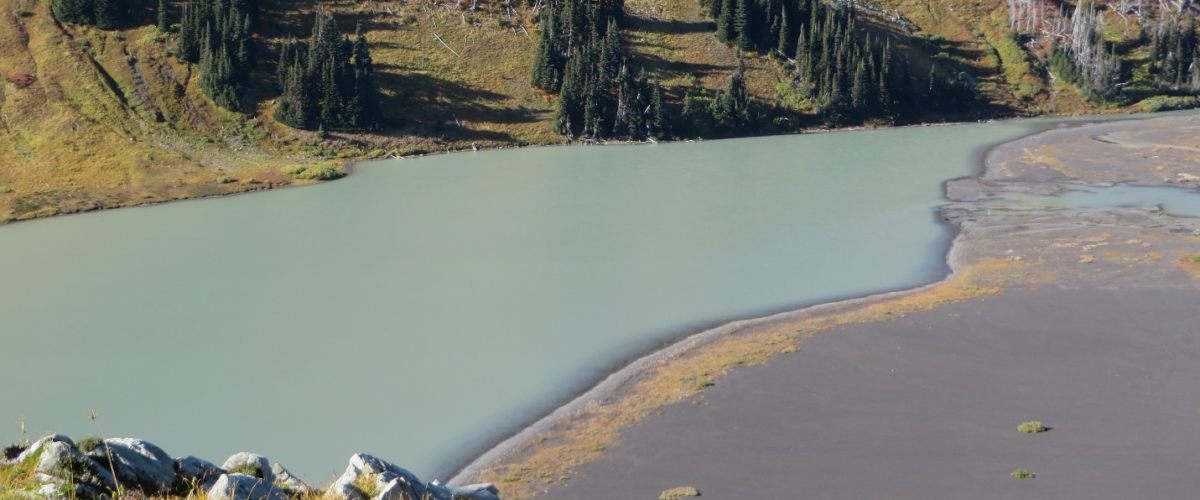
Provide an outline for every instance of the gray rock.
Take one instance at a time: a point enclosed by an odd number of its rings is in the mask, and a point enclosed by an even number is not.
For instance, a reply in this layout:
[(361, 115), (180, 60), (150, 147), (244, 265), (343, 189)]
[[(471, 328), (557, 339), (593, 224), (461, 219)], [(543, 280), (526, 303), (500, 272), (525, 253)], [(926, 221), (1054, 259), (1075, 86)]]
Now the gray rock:
[[(116, 489), (116, 482), (110, 472), (89, 457), (79, 452), (69, 440), (46, 440), (39, 443), (35, 453), (40, 452), (35, 472), (35, 479), (43, 485), (38, 491), (42, 495), (53, 497), (73, 495), (78, 498), (93, 499)], [(62, 490), (69, 487), (74, 487), (74, 492)]]
[(174, 461), (174, 468), (178, 477), (189, 484), (200, 488), (204, 491), (208, 491), (219, 477), (227, 472), (208, 461), (192, 456), (179, 458)]
[(315, 491), (300, 479), (296, 477), (280, 464), (277, 463), (272, 466), (271, 471), (274, 477), (274, 483), (294, 492), (304, 494), (312, 493)]
[(261, 478), (271, 482), (275, 482), (275, 477), (272, 471), (271, 464), (267, 458), (261, 455), (245, 452), (240, 452), (228, 458), (221, 467), (223, 469), (227, 471), (233, 470), (246, 465), (252, 465), (257, 467), (261, 474)]
[(53, 434), (39, 439), (33, 443), (14, 459), (15, 464), (23, 462), (29, 457), (34, 455), (45, 443), (52, 442), (62, 442), (74, 447), (75, 443), (67, 436), (59, 434)]
[[(357, 454), (351, 457), (348, 467), (342, 476), (329, 487), (326, 496), (351, 500), (424, 500), (428, 494), (438, 500), (449, 500), (435, 496), (439, 491), (430, 491), (413, 473), (367, 454)], [(364, 477), (374, 482), (377, 495), (369, 498), (355, 483)]]
[(238, 473), (224, 474), (219, 477), (207, 494), (208, 500), (289, 500), (283, 491), (272, 483), (266, 480)]
[(156, 495), (168, 493), (175, 481), (176, 477), (173, 460), (160, 448), (144, 440), (129, 438), (111, 438), (105, 440), (103, 445), (96, 447), (87, 455), (102, 465), (107, 462), (106, 455), (110, 455), (118, 480), (127, 490), (139, 489), (147, 495)]
[(492, 483), (479, 483), (456, 488), (450, 488), (451, 496), (452, 500), (499, 500), (498, 490)]

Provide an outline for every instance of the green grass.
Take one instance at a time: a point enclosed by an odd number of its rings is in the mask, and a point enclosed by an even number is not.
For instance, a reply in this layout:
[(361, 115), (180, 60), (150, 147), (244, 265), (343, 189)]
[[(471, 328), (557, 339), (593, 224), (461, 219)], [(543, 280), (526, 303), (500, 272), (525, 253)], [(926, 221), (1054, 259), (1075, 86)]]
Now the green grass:
[(1045, 432), (1047, 429), (1043, 426), (1041, 422), (1037, 421), (1032, 421), (1028, 422), (1024, 422), (1018, 426), (1018, 432), (1031, 434)]
[(259, 478), (264, 477), (264, 472), (259, 464), (255, 463), (244, 463), (228, 469), (228, 473), (237, 473)]
[(1198, 254), (1193, 254), (1190, 258), (1191, 262), (1196, 263), (1200, 263), (1200, 253), (1196, 253)]
[(1018, 479), (1031, 479), (1036, 477), (1037, 475), (1025, 469), (1018, 469), (1011, 473), (1011, 476)]
[(78, 442), (76, 447), (83, 453), (88, 453), (101, 446), (104, 444), (103, 439), (99, 437), (89, 437)]
[(1193, 96), (1156, 96), (1142, 100), (1139, 105), (1142, 111), (1149, 113), (1194, 108), (1200, 106), (1200, 98)]
[(661, 500), (676, 500), (684, 498), (701, 496), (699, 492), (696, 488), (689, 486), (682, 486), (663, 491), (658, 498)]

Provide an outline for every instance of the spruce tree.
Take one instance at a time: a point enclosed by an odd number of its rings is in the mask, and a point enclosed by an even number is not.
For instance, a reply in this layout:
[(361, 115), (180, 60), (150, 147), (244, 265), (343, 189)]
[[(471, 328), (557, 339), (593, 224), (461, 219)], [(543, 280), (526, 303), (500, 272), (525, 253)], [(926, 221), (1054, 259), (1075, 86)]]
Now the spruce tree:
[(157, 12), (157, 28), (160, 33), (165, 33), (169, 31), (170, 26), (168, 14), (168, 4), (167, 0), (159, 0)]
[(95, 14), (95, 25), (98, 29), (107, 30), (115, 30), (124, 27), (127, 21), (127, 14), (123, 0), (93, 0), (93, 6)]
[(717, 27), (716, 36), (718, 40), (724, 43), (728, 43), (735, 40), (738, 32), (735, 26), (735, 17), (736, 5), (740, 0), (723, 0), (720, 12), (716, 19)]
[(749, 31), (750, 27), (750, 19), (749, 8), (747, 4), (754, 0), (736, 0), (736, 11), (734, 17), (733, 23), (736, 34), (736, 38), (735, 43), (740, 50), (751, 50), (753, 46)]
[(54, 0), (51, 5), (51, 10), (54, 17), (61, 22), (65, 22), (75, 24), (95, 24), (95, 18), (93, 4), (93, 0)]

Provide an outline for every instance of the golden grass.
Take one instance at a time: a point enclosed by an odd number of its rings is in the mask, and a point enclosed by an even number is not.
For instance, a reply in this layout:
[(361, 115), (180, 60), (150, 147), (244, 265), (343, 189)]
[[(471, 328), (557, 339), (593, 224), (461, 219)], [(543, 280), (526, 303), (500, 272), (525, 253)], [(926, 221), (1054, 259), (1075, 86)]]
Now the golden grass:
[(789, 320), (749, 327), (707, 344), (694, 348), (639, 375), (633, 383), (609, 400), (592, 402), (575, 416), (541, 435), (515, 458), (478, 474), (472, 479), (496, 483), (506, 499), (528, 499), (547, 482), (546, 478), (570, 478), (574, 468), (600, 457), (603, 450), (616, 444), (621, 429), (661, 410), (663, 406), (693, 398), (734, 367), (760, 364), (781, 353), (794, 352), (799, 341), (838, 325), (891, 320), (905, 315), (988, 294), (1000, 293), (1004, 283), (1025, 270), (1030, 264), (1023, 262), (987, 259), (959, 274), (956, 279), (916, 292), (837, 307), (833, 310), (800, 315)]

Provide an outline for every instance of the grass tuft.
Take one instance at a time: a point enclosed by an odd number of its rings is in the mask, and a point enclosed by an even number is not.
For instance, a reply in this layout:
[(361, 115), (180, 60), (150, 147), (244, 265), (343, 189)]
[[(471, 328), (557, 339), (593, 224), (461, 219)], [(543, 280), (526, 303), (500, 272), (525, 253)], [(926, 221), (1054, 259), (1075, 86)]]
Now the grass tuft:
[(1032, 421), (1028, 422), (1024, 422), (1018, 426), (1018, 432), (1023, 433), (1027, 433), (1031, 434), (1045, 432), (1047, 429), (1043, 426), (1041, 422), (1037, 421)]
[(295, 178), (305, 180), (330, 180), (342, 177), (346, 174), (333, 166), (324, 165), (306, 168), (302, 171), (294, 175)]
[(264, 474), (260, 465), (255, 463), (244, 463), (231, 468), (226, 472), (231, 473), (237, 473), (258, 478), (263, 478)]
[(235, 182), (236, 178), (235, 180), (232, 176), (225, 175), (227, 176), (222, 176), (218, 177), (217, 182), (221, 184), (227, 184)]
[(1025, 469), (1018, 469), (1012, 472), (1011, 476), (1018, 479), (1031, 479), (1036, 477), (1037, 475)]
[(675, 500), (684, 498), (701, 496), (699, 492), (696, 488), (689, 486), (682, 486), (663, 491), (659, 496), (659, 500)]
[(1193, 255), (1189, 258), (1191, 262), (1196, 263), (1200, 263), (1200, 253), (1198, 253)]
[(103, 445), (103, 439), (99, 437), (89, 437), (78, 442), (77, 447), (81, 452), (88, 453)]

